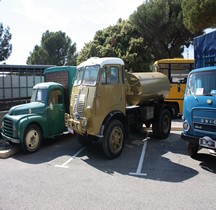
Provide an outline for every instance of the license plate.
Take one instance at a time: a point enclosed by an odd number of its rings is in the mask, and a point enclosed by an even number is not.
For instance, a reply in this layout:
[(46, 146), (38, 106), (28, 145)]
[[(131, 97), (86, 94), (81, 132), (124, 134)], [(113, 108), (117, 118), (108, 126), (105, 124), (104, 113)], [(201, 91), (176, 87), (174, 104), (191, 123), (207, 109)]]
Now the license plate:
[(200, 146), (207, 147), (207, 148), (211, 148), (215, 149), (216, 147), (215, 140), (212, 139), (208, 137), (209, 138), (202, 137), (204, 138), (200, 138), (199, 141)]
[(68, 127), (68, 132), (72, 134), (74, 134), (73, 129), (69, 128)]

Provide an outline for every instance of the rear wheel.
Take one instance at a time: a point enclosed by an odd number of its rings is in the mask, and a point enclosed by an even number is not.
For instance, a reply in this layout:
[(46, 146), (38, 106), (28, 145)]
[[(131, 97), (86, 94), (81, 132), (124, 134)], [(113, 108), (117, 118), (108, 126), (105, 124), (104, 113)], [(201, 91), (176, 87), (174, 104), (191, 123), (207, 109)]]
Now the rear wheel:
[(32, 125), (28, 126), (25, 132), (23, 141), (21, 146), (22, 146), (23, 151), (27, 153), (31, 153), (37, 151), (39, 148), (41, 144), (42, 138), (42, 133), (40, 128), (36, 125)]
[(118, 120), (114, 120), (110, 122), (108, 126), (104, 136), (102, 140), (102, 145), (103, 151), (106, 157), (110, 159), (112, 159), (118, 157), (121, 153), (123, 149), (124, 145), (125, 133), (125, 129), (122, 123)]
[(168, 137), (171, 129), (171, 114), (169, 110), (165, 109), (163, 109), (159, 114), (159, 116), (157, 122), (153, 123), (152, 127), (153, 133), (155, 137), (160, 139), (164, 139)]

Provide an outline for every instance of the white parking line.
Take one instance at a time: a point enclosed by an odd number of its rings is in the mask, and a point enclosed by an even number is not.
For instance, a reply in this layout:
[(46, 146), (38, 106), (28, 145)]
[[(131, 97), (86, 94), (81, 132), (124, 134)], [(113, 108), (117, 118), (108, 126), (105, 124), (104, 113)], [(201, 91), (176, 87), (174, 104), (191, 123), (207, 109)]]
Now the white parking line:
[(85, 148), (86, 147), (82, 147), (78, 152), (71, 157), (71, 158), (61, 165), (55, 165), (55, 167), (65, 168), (69, 168), (70, 167), (66, 165), (73, 160), (73, 158), (74, 160), (76, 156), (82, 152)]
[(142, 168), (144, 161), (145, 153), (147, 145), (147, 139), (142, 140), (144, 141), (144, 142), (143, 146), (142, 151), (139, 162), (137, 169), (137, 170), (136, 172), (132, 172), (128, 173), (131, 175), (140, 176), (144, 176), (148, 175), (145, 173), (141, 173)]

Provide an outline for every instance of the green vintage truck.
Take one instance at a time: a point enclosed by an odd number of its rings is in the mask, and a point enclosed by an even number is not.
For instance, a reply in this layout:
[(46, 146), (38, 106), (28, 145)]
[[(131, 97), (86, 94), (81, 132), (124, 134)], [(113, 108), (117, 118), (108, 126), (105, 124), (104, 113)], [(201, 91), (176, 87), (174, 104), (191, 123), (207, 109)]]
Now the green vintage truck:
[(73, 84), (73, 80), (76, 73), (76, 67), (72, 66), (63, 66), (61, 67), (57, 66), (55, 67), (51, 67), (44, 70), (45, 82), (37, 84), (33, 87), (31, 100), (30, 103), (15, 106), (10, 109), (7, 114), (3, 117), (2, 122), (2, 131), (1, 135), (7, 140), (12, 143), (21, 144), (23, 151), (27, 153), (31, 153), (36, 151), (40, 148), (41, 143), (44, 139), (60, 135), (67, 130), (65, 126), (64, 117), (65, 113), (67, 113), (69, 108), (69, 101), (72, 88)]

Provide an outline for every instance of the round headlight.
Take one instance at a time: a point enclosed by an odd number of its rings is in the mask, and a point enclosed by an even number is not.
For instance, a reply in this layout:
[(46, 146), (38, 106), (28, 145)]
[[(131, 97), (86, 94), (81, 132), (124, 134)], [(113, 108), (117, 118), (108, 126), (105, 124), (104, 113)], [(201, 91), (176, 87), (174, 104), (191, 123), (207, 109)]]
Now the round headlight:
[(188, 131), (190, 129), (190, 125), (189, 125), (188, 121), (184, 121), (183, 124), (183, 129), (184, 131)]

